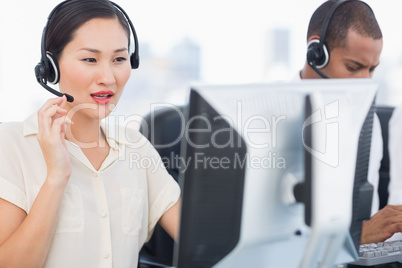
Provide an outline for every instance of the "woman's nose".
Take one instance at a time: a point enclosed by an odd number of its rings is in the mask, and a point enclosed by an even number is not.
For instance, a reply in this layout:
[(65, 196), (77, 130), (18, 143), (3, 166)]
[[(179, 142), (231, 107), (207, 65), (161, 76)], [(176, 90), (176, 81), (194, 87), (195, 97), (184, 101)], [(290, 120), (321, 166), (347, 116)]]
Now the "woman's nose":
[(98, 84), (109, 85), (115, 83), (115, 79), (113, 71), (112, 66), (106, 63), (99, 65), (99, 70), (98, 74), (97, 81)]

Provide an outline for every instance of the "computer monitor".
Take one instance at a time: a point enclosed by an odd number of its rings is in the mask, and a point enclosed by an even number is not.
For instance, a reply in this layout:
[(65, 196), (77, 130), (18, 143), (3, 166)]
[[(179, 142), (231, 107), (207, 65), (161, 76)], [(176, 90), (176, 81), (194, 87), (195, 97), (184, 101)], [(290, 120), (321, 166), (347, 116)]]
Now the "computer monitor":
[[(184, 161), (179, 179), (182, 189), (182, 208), (179, 241), (175, 248), (174, 265), (178, 267), (312, 267), (355, 261), (358, 257), (356, 247), (360, 241), (361, 221), (371, 215), (363, 215), (353, 208), (353, 204), (366, 204), (371, 202), (372, 190), (367, 183), (367, 175), (361, 183), (355, 179), (357, 173), (367, 173), (367, 167), (357, 165), (359, 154), (367, 154), (367, 143), (359, 143), (364, 123), (370, 124), (377, 85), (370, 80), (362, 79), (334, 79), (330, 80), (305, 80), (301, 82), (245, 85), (194, 86), (191, 90), (182, 147)], [(351, 225), (358, 226), (358, 236), (350, 236)], [(371, 136), (370, 126), (366, 126)], [(352, 220), (360, 223), (353, 225)]]

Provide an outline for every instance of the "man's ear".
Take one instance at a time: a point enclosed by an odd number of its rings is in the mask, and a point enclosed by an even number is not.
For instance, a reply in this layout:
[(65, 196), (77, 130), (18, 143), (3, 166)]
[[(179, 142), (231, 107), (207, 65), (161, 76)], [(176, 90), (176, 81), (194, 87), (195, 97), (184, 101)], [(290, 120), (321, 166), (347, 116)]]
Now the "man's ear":
[(307, 41), (308, 44), (311, 40), (317, 39), (318, 41), (320, 39), (319, 35), (313, 35), (309, 37)]

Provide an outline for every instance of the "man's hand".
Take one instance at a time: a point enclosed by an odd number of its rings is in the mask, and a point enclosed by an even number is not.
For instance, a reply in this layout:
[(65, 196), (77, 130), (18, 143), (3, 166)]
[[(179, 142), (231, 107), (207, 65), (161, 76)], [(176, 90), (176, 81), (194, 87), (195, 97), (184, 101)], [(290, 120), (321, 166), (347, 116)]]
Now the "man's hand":
[(379, 211), (368, 220), (364, 222), (362, 227), (361, 244), (366, 244), (373, 243), (382, 242), (391, 237), (395, 233), (402, 232), (402, 205), (398, 206), (388, 205)]

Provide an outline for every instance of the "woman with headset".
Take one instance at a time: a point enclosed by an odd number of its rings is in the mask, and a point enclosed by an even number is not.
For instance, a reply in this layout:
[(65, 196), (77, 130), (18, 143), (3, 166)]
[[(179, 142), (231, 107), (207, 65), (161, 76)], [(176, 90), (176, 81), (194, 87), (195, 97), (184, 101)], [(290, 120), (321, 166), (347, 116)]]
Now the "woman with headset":
[[(147, 140), (136, 131), (128, 128), (106, 125), (102, 123), (118, 103), (132, 69), (138, 67), (138, 44), (132, 24), (121, 8), (108, 0), (71, 0), (62, 2), (51, 13), (42, 38), (42, 60), (35, 69), (38, 81), (49, 90), (48, 82), (59, 83), (61, 97), (49, 99), (39, 110), (23, 122), (1, 124), (0, 129), (0, 162), (3, 166), (0, 170), (0, 267), (136, 267), (139, 249), (150, 236), (157, 222), (173, 237), (177, 239), (180, 207), (180, 189), (164, 168), (156, 151)], [(129, 52), (130, 28), (134, 38), (135, 50), (132, 56)]]

